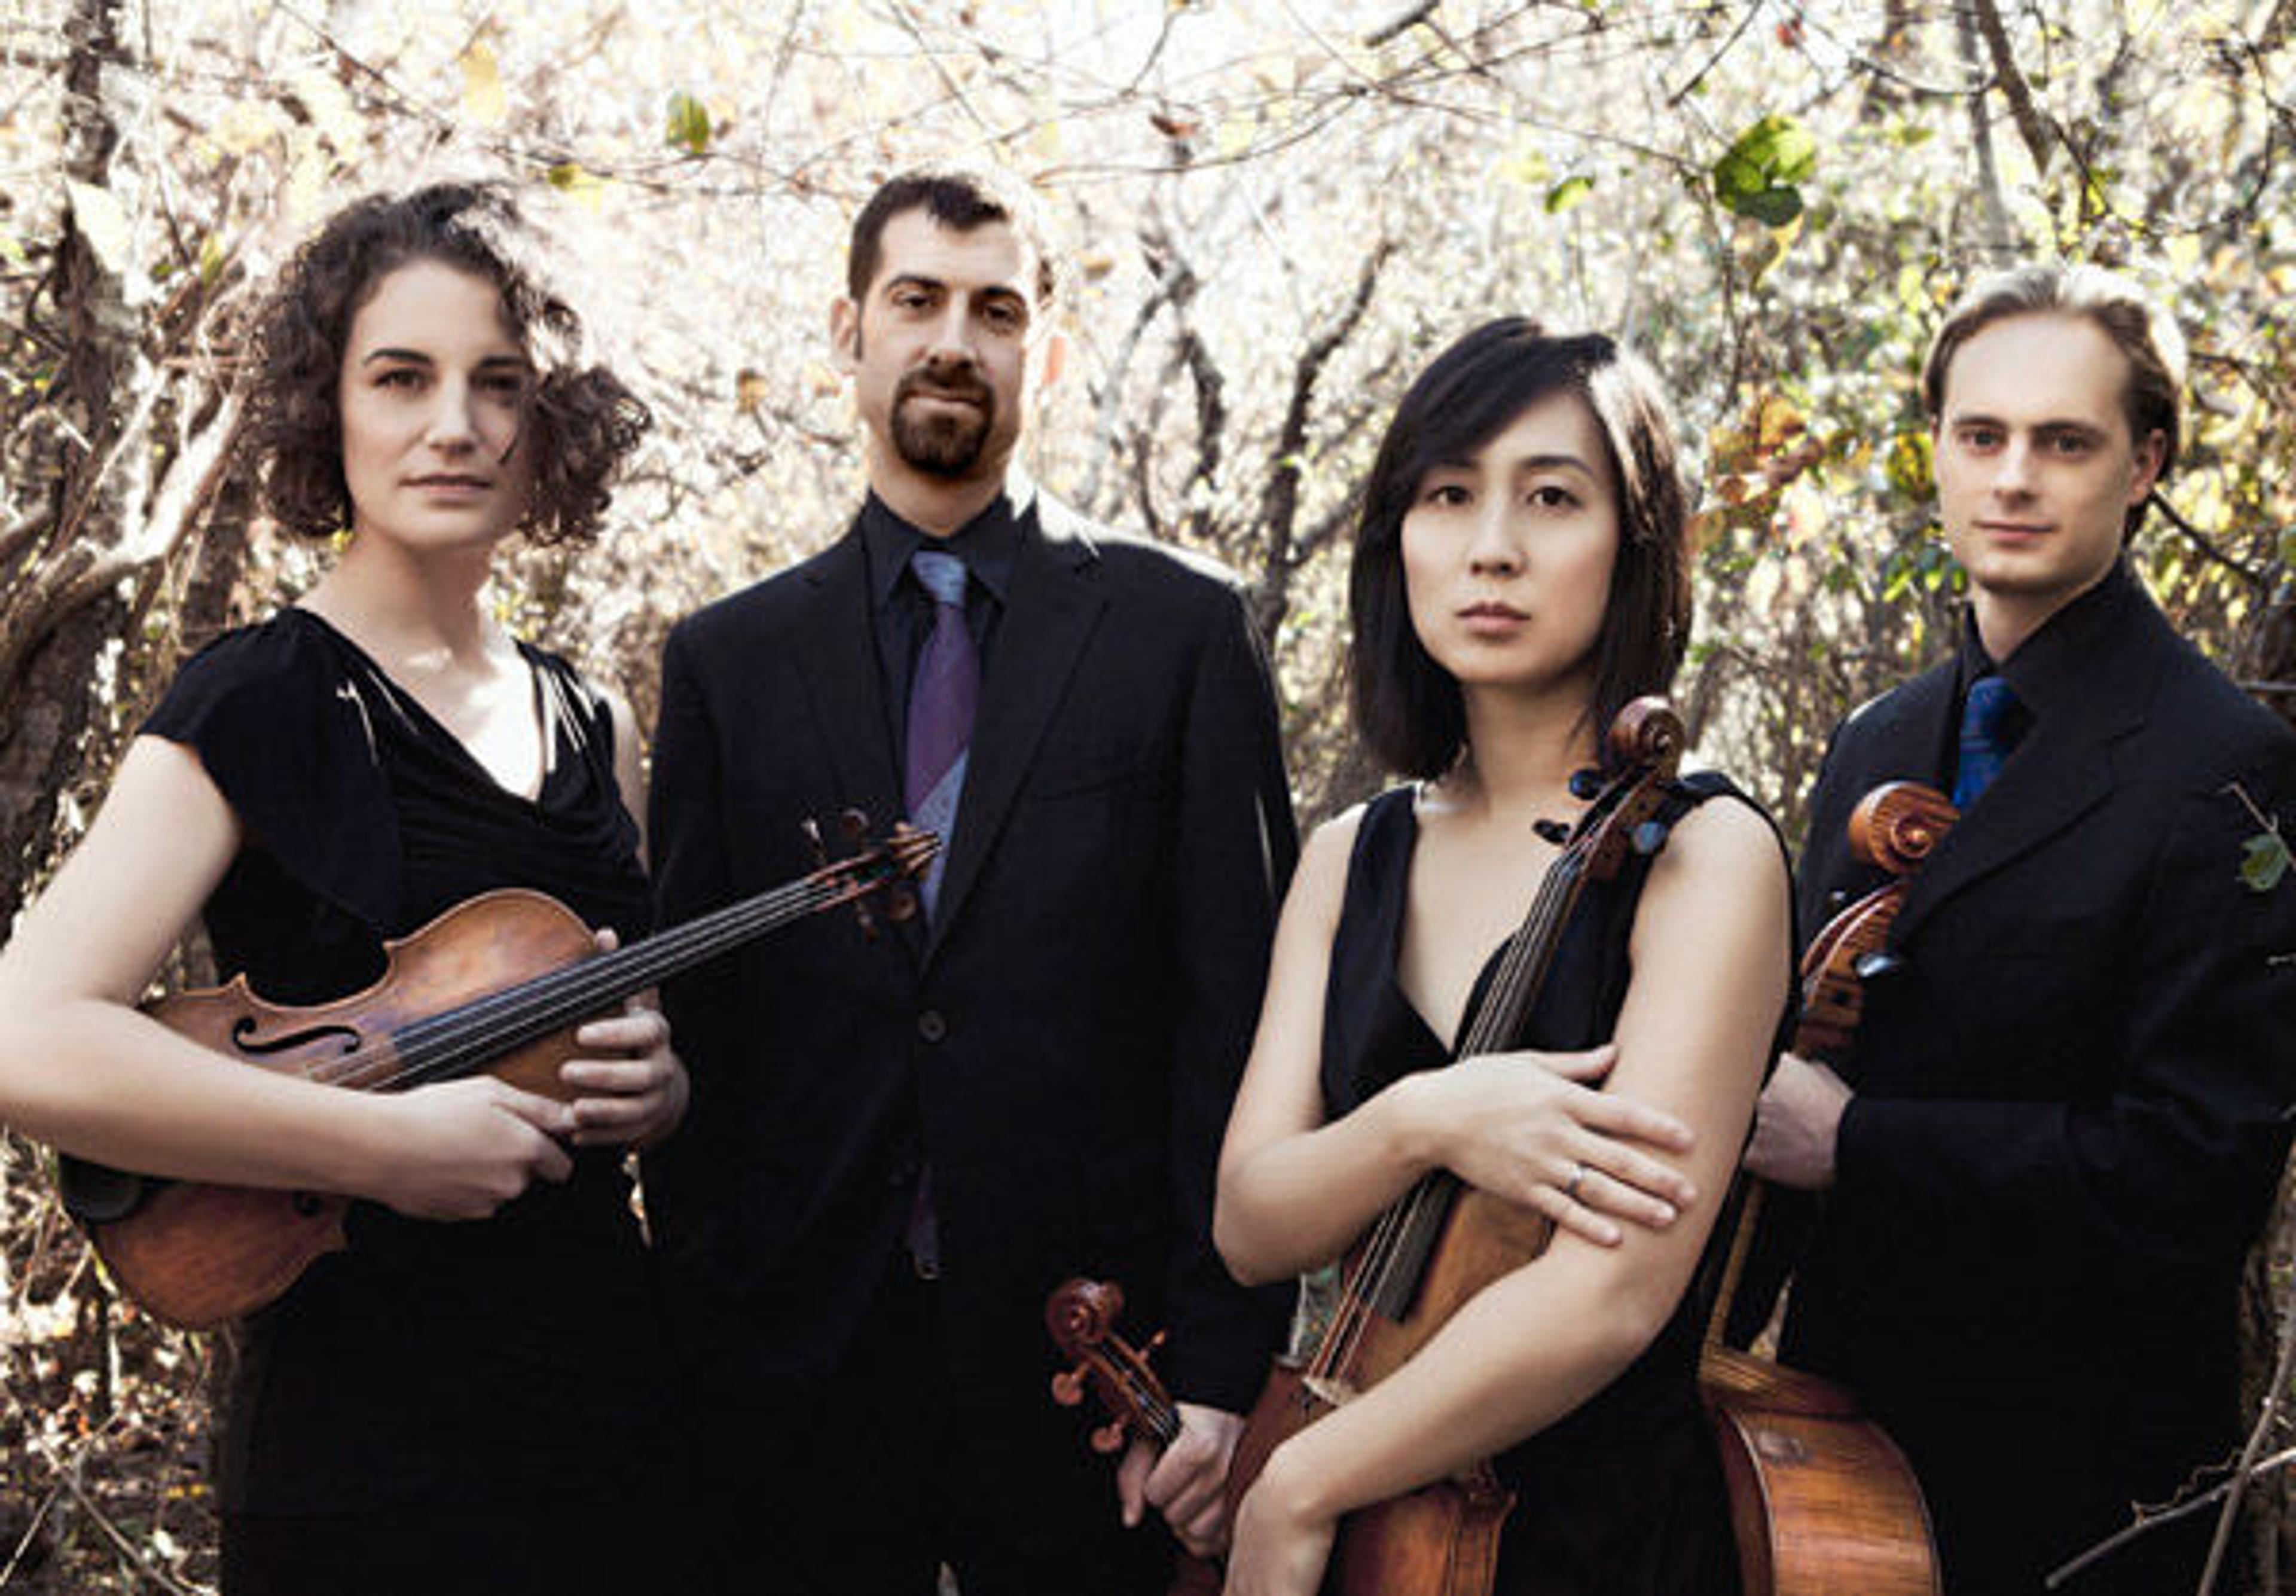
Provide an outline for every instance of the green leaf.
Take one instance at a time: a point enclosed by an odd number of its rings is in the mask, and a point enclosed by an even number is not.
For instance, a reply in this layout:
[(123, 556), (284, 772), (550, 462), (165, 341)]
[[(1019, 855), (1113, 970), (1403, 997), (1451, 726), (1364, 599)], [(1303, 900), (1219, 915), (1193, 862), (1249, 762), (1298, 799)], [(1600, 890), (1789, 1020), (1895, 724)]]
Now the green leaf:
[(706, 152), (712, 136), (711, 119), (707, 109), (696, 97), (680, 90), (670, 96), (664, 142), (696, 156)]
[(1545, 209), (1548, 214), (1562, 214), (1584, 202), (1590, 196), (1595, 185), (1593, 178), (1583, 176), (1573, 176), (1553, 187), (1545, 197)]
[(1784, 114), (1765, 115), (1744, 132), (1714, 166), (1712, 176), (1717, 198), (1726, 209), (1774, 227), (1785, 226), (1802, 213), (1803, 202), (1798, 185), (1815, 175), (1818, 149), (1816, 139), (1798, 119)]
[(2275, 831), (2267, 830), (2246, 840), (2240, 874), (2243, 881), (2251, 892), (2260, 893), (2273, 891), (2296, 863), (2286, 841)]

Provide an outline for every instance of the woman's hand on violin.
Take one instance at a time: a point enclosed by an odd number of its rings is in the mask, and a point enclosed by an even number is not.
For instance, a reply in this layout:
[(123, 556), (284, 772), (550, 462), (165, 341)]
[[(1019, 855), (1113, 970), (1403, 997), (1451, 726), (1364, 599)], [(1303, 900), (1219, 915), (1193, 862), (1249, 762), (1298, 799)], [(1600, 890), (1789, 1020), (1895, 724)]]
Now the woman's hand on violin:
[(1188, 1403), (1175, 1403), (1182, 1425), (1177, 1437), (1160, 1452), (1148, 1440), (1135, 1439), (1118, 1468), (1117, 1484), (1122, 1519), (1127, 1527), (1137, 1526), (1149, 1508), (1160, 1512), (1183, 1548), (1200, 1557), (1216, 1557), (1226, 1547), (1229, 1529), (1226, 1485), (1233, 1452), (1245, 1425), (1242, 1415)]
[[(666, 1137), (683, 1120), (691, 1088), (684, 1066), (671, 1049), (669, 1024), (659, 1010), (633, 1000), (617, 1016), (589, 1021), (576, 1030), (575, 1040), (582, 1048), (616, 1056), (570, 1060), (560, 1068), (561, 1080), (581, 1093), (571, 1105), (575, 1127), (572, 1141), (578, 1147), (619, 1145), (650, 1146)], [(610, 951), (618, 944), (611, 929), (596, 934), (601, 949)]]
[(1316, 1508), (1295, 1485), (1280, 1446), (1245, 1496), (1237, 1516), (1227, 1561), (1224, 1596), (1317, 1596), (1334, 1543), (1338, 1517)]
[(1678, 1118), (1627, 1098), (1596, 1090), (1617, 1059), (1610, 1044), (1578, 1053), (1518, 1052), (1482, 1056), (1408, 1078), (1404, 1089), (1415, 1095), (1413, 1114), (1433, 1159), (1472, 1185), (1531, 1208), (1591, 1243), (1615, 1246), (1624, 1237), (1620, 1221), (1661, 1230), (1696, 1196), (1688, 1179), (1646, 1150), (1687, 1151), (1693, 1133)]
[(390, 1149), (376, 1179), (363, 1185), (362, 1192), (411, 1217), (431, 1220), (480, 1220), (523, 1192), (535, 1179), (562, 1181), (571, 1171), (571, 1160), (557, 1138), (572, 1131), (572, 1118), (567, 1106), (482, 1074), (469, 1079), (368, 1099), (398, 1120), (389, 1136)]

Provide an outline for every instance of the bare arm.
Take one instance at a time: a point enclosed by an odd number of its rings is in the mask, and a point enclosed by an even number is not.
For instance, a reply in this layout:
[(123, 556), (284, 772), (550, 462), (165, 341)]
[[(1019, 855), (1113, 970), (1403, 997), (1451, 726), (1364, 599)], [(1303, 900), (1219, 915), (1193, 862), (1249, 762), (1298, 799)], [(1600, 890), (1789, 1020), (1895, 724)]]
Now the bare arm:
[(1695, 1134), (1690, 1151), (1664, 1155), (1702, 1194), (1677, 1226), (1628, 1229), (1615, 1247), (1559, 1230), (1546, 1253), (1478, 1296), (1406, 1367), (1280, 1447), (1242, 1508), (1230, 1592), (1312, 1592), (1340, 1514), (1394, 1495), (1518, 1443), (1569, 1413), (1615, 1378), (1663, 1328), (1693, 1271), (1747, 1123), (1784, 991), (1788, 932), (1784, 861), (1762, 822), (1737, 805), (1718, 802), (1684, 821), (1652, 873), (1632, 939), (1635, 976), (1617, 1027), (1616, 1088), (1679, 1117)]
[(1337, 1257), (1383, 1209), (1434, 1167), (1447, 1167), (1472, 1184), (1532, 1207), (1598, 1246), (1615, 1246), (1625, 1233), (1619, 1221), (1664, 1227), (1693, 1195), (1690, 1181), (1644, 1148), (1678, 1152), (1689, 1144), (1688, 1126), (1631, 1094), (1595, 1090), (1616, 1057), (1609, 1047), (1570, 1055), (1519, 1052), (1488, 1056), (1399, 1080), (1340, 1120), (1324, 1124), (1319, 1069), (1326, 978), (1359, 810), (1320, 827), (1309, 844), (1279, 929), (1260, 1025), (1223, 1151), (1217, 1236), (1230, 1269), (1245, 1280), (1279, 1279)]
[(486, 1079), (384, 1097), (328, 1089), (223, 1058), (172, 1033), (133, 1008), (134, 1001), (226, 871), (241, 842), (237, 819), (192, 752), (149, 736), (132, 744), (98, 819), (0, 955), (0, 1115), (25, 1133), (84, 1156), (150, 1173), (221, 1183), (320, 1189), (372, 1197), (412, 1213), (443, 1217), (484, 1214), (537, 1176), (562, 1178), (568, 1161), (546, 1132), (571, 1129), (571, 1117), (556, 1104)]

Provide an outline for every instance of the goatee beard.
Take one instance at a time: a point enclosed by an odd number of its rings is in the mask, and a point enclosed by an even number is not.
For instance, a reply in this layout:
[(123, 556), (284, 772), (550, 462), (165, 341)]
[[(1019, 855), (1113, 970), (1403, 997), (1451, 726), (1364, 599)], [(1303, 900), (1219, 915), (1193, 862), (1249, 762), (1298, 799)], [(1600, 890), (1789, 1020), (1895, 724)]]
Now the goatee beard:
[[(961, 478), (970, 474), (980, 463), (995, 419), (995, 395), (985, 384), (931, 383), (914, 373), (898, 384), (891, 409), (890, 434), (896, 454), (908, 467), (925, 474), (946, 478)], [(963, 399), (978, 407), (969, 410), (937, 408), (922, 417), (914, 413), (908, 400), (915, 397)]]

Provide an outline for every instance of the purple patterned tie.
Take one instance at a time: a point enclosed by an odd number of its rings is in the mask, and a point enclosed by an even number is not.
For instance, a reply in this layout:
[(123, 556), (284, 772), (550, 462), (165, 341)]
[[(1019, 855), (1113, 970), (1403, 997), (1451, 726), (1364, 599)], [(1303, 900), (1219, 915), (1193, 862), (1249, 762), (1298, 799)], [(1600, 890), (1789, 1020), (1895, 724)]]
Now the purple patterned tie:
[(924, 877), (921, 894), (928, 918), (933, 916), (964, 782), (980, 687), (980, 662), (965, 614), (966, 570), (961, 558), (944, 552), (922, 548), (912, 555), (910, 567), (934, 603), (934, 623), (917, 657), (910, 688), (906, 736), (905, 794), (909, 818), (914, 825), (939, 835), (944, 843)]

